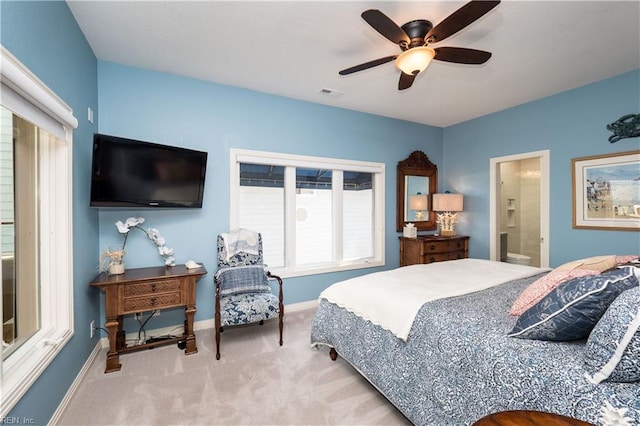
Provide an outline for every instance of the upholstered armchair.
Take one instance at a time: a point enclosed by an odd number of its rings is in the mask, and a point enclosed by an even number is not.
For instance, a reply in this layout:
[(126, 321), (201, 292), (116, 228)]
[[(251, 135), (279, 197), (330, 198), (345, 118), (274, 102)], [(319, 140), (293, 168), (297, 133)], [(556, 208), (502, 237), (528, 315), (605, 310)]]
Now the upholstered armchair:
[[(267, 319), (279, 317), (279, 345), (283, 346), (283, 319), (284, 315), (283, 294), (283, 284), (281, 278), (270, 273), (263, 261), (262, 238), (260, 233), (245, 229), (239, 229), (231, 232), (218, 235), (217, 242), (217, 261), (218, 269), (215, 275), (215, 317), (216, 339), (216, 359), (220, 360), (220, 337), (226, 326), (254, 323), (258, 322), (261, 326)], [(274, 295), (268, 280), (276, 280), (278, 284), (278, 296)]]

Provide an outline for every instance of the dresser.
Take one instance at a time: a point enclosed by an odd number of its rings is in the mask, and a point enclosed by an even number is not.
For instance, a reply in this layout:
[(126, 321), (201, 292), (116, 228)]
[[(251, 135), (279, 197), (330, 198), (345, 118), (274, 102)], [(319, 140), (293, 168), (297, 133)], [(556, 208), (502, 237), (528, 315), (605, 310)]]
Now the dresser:
[(444, 237), (436, 236), (419, 236), (415, 238), (399, 237), (400, 243), (400, 266), (405, 266), (415, 264), (422, 264), (466, 258), (468, 257), (468, 246), (469, 236)]
[[(193, 322), (196, 309), (196, 281), (208, 271), (203, 267), (188, 270), (184, 265), (177, 265), (173, 267), (155, 267), (128, 269), (124, 274), (110, 275), (104, 272), (95, 277), (89, 285), (98, 288), (104, 292), (105, 314), (106, 319), (105, 327), (108, 331), (109, 349), (107, 356), (105, 373), (119, 371), (121, 367), (118, 355), (134, 351), (152, 348), (156, 346), (178, 343), (184, 348), (187, 355), (197, 353), (196, 341), (193, 329)], [(127, 347), (125, 341), (125, 332), (123, 328), (124, 315), (177, 307), (185, 306), (185, 313), (184, 332), (182, 336), (159, 340), (139, 345)]]

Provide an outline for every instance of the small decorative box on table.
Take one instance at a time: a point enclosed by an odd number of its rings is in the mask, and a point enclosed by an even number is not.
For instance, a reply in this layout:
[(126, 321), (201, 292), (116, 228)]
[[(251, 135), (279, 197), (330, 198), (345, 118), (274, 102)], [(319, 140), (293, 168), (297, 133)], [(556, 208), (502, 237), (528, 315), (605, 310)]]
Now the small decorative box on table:
[[(127, 269), (124, 274), (116, 275), (109, 275), (104, 272), (95, 277), (89, 285), (98, 288), (105, 293), (105, 326), (108, 331), (109, 345), (105, 373), (116, 371), (120, 371), (119, 355), (130, 352), (180, 342), (184, 342), (186, 355), (197, 353), (196, 340), (193, 330), (193, 321), (196, 310), (196, 281), (207, 272), (204, 266), (188, 270), (185, 265), (177, 265), (172, 267), (163, 266), (132, 269)], [(182, 336), (129, 347), (126, 347), (123, 325), (124, 315), (181, 306), (185, 306), (185, 315), (184, 332)]]

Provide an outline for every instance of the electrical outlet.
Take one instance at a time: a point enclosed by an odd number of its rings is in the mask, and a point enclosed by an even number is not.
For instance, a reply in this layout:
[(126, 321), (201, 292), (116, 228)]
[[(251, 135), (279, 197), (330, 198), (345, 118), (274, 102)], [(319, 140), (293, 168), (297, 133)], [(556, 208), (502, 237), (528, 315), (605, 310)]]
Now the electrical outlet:
[(95, 321), (93, 319), (90, 323), (90, 338), (92, 339), (94, 336), (95, 325)]

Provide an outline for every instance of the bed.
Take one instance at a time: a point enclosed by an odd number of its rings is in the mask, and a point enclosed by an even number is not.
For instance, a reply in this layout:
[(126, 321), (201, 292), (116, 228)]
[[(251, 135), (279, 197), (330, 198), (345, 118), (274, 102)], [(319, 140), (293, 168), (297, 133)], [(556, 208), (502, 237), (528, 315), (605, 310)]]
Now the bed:
[[(562, 342), (509, 337), (519, 318), (508, 313), (515, 300), (532, 283), (547, 274), (549, 270), (477, 259), (464, 259), (454, 261), (411, 266), (376, 273), (334, 284), (322, 293), (311, 331), (312, 347), (328, 346), (332, 355), (339, 354), (372, 384), (415, 425), (468, 425), (489, 414), (507, 410), (537, 410), (560, 414), (594, 423), (609, 424), (640, 424), (640, 383), (602, 381), (596, 385), (585, 377), (585, 339)], [(396, 314), (416, 308), (407, 305), (408, 299), (427, 298), (415, 302), (418, 306), (408, 331), (403, 331), (403, 320), (397, 321)], [(406, 284), (410, 287), (435, 287), (444, 291), (443, 297), (428, 291), (418, 297), (404, 295)], [(486, 283), (467, 284), (476, 276)], [(333, 292), (335, 287), (352, 288), (344, 292)], [(504, 275), (505, 279), (494, 279), (494, 275)], [(459, 287), (471, 289), (465, 294)], [(443, 276), (457, 277), (443, 281)], [(455, 290), (448, 289), (450, 281)]]

